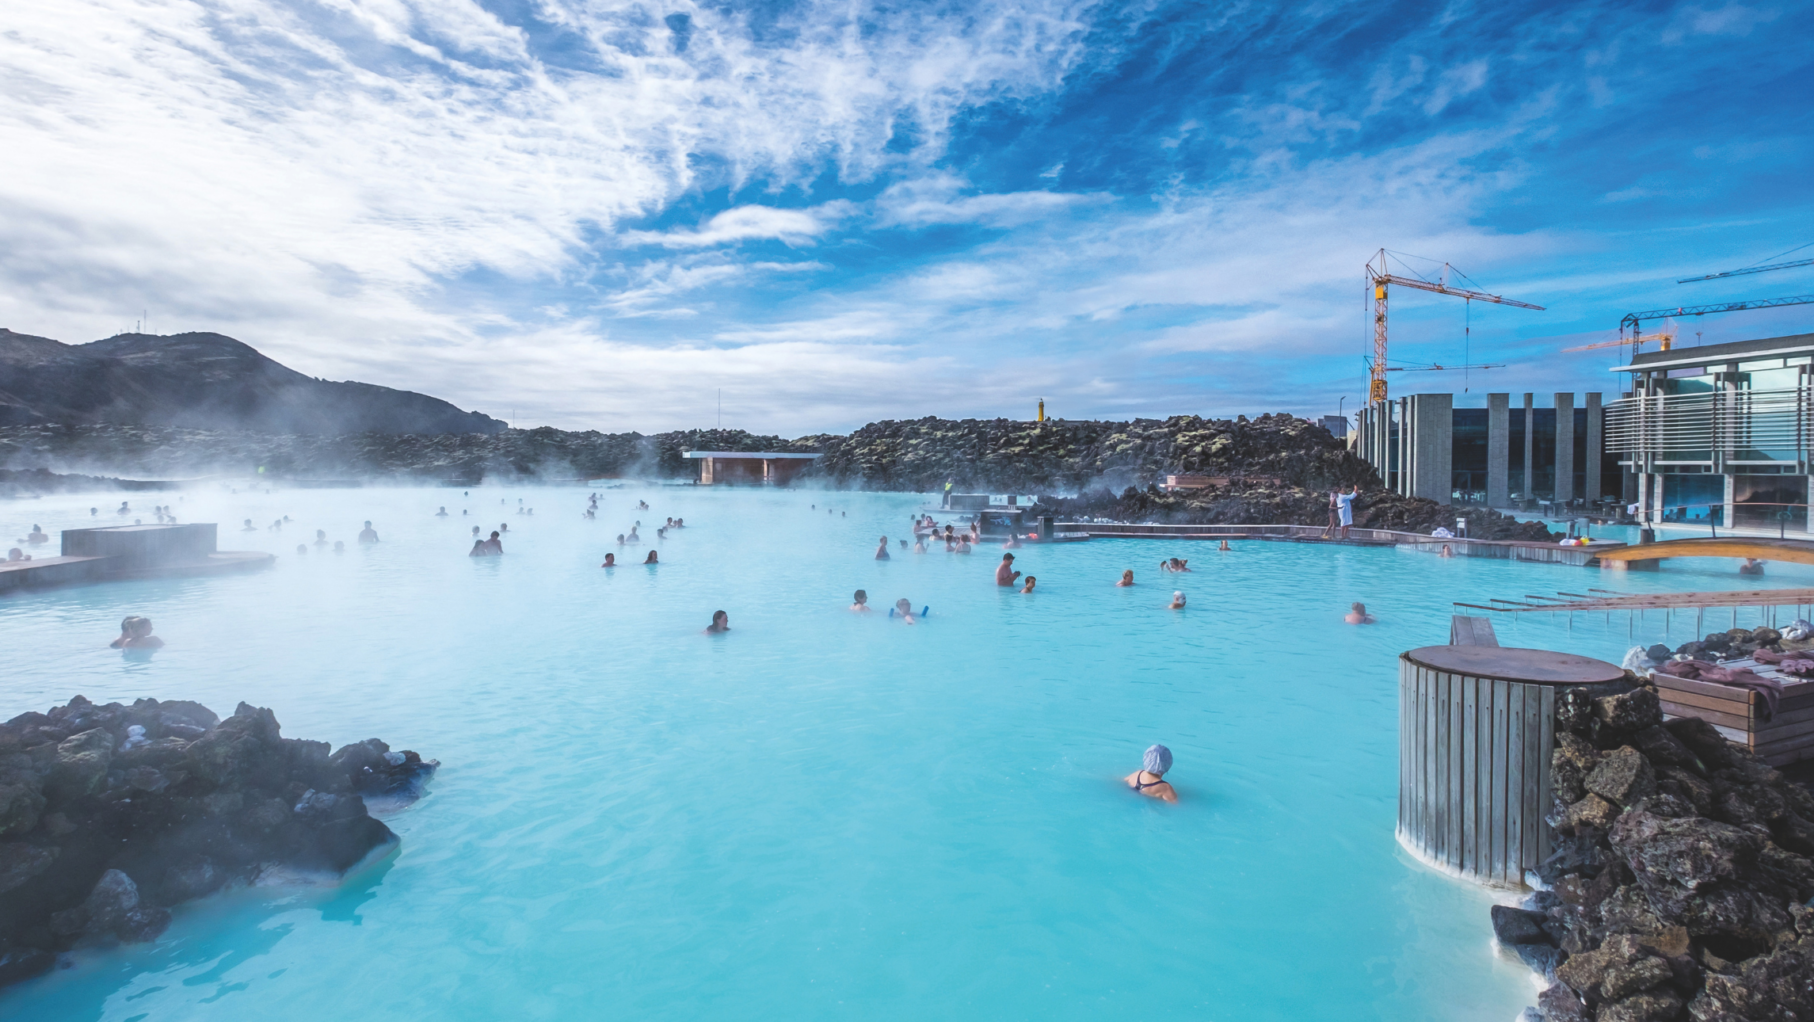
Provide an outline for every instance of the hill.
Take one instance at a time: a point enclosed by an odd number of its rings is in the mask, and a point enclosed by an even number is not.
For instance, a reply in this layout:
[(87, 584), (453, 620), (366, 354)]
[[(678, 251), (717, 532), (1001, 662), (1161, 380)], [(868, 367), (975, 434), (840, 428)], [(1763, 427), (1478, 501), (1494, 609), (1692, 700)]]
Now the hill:
[(79, 425), (124, 425), (214, 430), (226, 429), (276, 434), (494, 434), (506, 428), (506, 423), (426, 395), (362, 383), (321, 381), (290, 369), (236, 339), (215, 333), (187, 333), (168, 336), (125, 334), (77, 346), (0, 328), (0, 426)]

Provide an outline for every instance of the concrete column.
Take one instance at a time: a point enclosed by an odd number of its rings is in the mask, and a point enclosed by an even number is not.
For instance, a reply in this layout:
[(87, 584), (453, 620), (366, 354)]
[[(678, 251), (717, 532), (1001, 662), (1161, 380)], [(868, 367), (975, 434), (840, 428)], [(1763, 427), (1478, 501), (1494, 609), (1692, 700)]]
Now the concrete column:
[(1522, 499), (1522, 505), (1527, 510), (1534, 507), (1534, 417), (1533, 394), (1528, 392), (1524, 394), (1524, 451)]
[(1603, 424), (1602, 395), (1598, 392), (1590, 392), (1584, 396), (1586, 415), (1585, 490), (1581, 495), (1589, 502), (1600, 500), (1603, 494), (1601, 482), (1603, 467)]
[(1509, 506), (1509, 393), (1488, 393), (1487, 477), (1486, 498), (1489, 507), (1504, 508)]
[(1730, 471), (1722, 473), (1723, 483), (1723, 508), (1721, 516), (1721, 527), (1731, 528), (1735, 519), (1735, 477)]
[(1409, 397), (1406, 402), (1409, 463), (1404, 471), (1407, 495), (1430, 499), (1442, 504), (1450, 504), (1452, 499), (1453, 399), (1451, 394), (1421, 394)]
[(1664, 473), (1651, 473), (1649, 477), (1653, 482), (1653, 498), (1650, 507), (1650, 521), (1654, 524), (1661, 524), (1665, 511), (1663, 505), (1665, 493)]
[(1555, 432), (1555, 467), (1554, 498), (1559, 504), (1564, 504), (1573, 499), (1574, 437), (1573, 393), (1555, 393), (1554, 400), (1556, 421)]

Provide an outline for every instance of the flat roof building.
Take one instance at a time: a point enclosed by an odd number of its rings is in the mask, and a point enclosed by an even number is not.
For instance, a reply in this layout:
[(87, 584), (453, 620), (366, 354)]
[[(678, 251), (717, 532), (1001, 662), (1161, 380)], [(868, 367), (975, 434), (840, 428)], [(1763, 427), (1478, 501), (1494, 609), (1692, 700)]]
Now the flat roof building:
[(1453, 393), (1416, 394), (1364, 408), (1359, 413), (1354, 450), (1378, 471), (1385, 486), (1408, 496), (1423, 497), (1443, 503), (1549, 511), (1559, 515), (1574, 512), (1612, 514), (1625, 499), (1618, 463), (1604, 456), (1602, 394), (1561, 392), (1543, 398), (1548, 407), (1537, 407), (1539, 395), (1525, 392), (1515, 405), (1511, 393), (1487, 393), (1484, 407), (1456, 408)]
[(1705, 524), (1809, 532), (1810, 451), (1814, 422), (1814, 333), (1792, 335), (1644, 353), (1612, 371), (1631, 374), (1630, 394), (1606, 407), (1607, 447), (1634, 477), (1633, 497), (1645, 522)]
[(699, 483), (704, 484), (787, 485), (821, 455), (809, 453), (776, 452), (686, 451), (683, 458), (701, 461)]

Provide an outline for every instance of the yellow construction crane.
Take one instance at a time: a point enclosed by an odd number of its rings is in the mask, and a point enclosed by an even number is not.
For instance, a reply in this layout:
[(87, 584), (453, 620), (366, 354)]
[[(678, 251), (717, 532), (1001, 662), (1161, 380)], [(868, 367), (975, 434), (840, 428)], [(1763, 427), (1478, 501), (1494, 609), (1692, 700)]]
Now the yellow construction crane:
[(1660, 342), (1660, 351), (1670, 351), (1677, 333), (1673, 327), (1666, 330), (1629, 339), (1612, 340), (1561, 349), (1565, 353), (1575, 352), (1622, 346), (1628, 343), (1633, 344), (1633, 355), (1637, 353), (1642, 344), (1653, 340)]
[[(1387, 400), (1387, 302), (1389, 285), (1398, 285), (1441, 294), (1541, 311), (1544, 307), (1473, 289), (1452, 287), (1447, 283), (1452, 267), (1445, 262), (1439, 281), (1429, 281), (1420, 277), (1395, 274), (1389, 270), (1387, 250), (1382, 248), (1366, 266), (1367, 283), (1374, 303), (1374, 354), (1370, 370), (1369, 404), (1375, 404)], [(1453, 368), (1476, 368), (1471, 366), (1458, 366)]]

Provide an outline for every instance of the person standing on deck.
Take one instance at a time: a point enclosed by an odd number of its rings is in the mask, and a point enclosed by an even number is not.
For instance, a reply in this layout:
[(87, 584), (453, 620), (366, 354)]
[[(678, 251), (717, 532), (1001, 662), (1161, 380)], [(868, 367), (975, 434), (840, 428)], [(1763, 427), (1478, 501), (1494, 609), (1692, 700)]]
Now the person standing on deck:
[(1328, 526), (1323, 538), (1334, 538), (1337, 534), (1340, 524), (1340, 488), (1330, 491), (1328, 506)]
[(1339, 512), (1340, 538), (1347, 539), (1353, 520), (1352, 504), (1358, 494), (1358, 487), (1354, 486), (1345, 494), (1337, 492), (1336, 497)]

